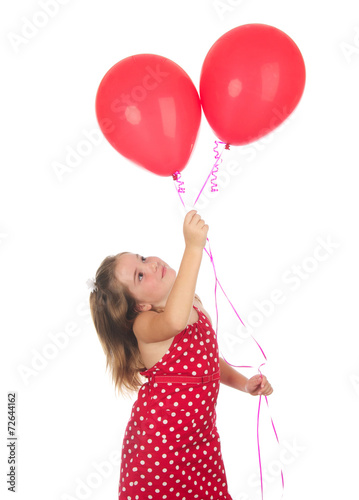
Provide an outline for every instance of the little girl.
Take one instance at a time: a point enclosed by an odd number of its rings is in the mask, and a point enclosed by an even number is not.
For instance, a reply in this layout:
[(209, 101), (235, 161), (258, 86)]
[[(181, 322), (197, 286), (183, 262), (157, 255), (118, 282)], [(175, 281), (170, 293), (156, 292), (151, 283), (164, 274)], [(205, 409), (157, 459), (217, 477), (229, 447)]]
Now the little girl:
[[(195, 292), (196, 283), (208, 230), (208, 226), (194, 209), (185, 215), (183, 230), (185, 242), (185, 249), (178, 273), (157, 257), (146, 257), (126, 252), (108, 257), (103, 261), (96, 274), (94, 293), (89, 296), (92, 318), (112, 374), (117, 390), (138, 391), (138, 396), (132, 407), (131, 417), (127, 425), (123, 442), (119, 489), (119, 500), (176, 500), (232, 500), (228, 490), (218, 431), (216, 425), (216, 406), (220, 382), (253, 395), (269, 395), (274, 391), (265, 376), (256, 375), (249, 380), (228, 365), (219, 355), (217, 340), (209, 316)], [(144, 384), (140, 377), (148, 378)]]

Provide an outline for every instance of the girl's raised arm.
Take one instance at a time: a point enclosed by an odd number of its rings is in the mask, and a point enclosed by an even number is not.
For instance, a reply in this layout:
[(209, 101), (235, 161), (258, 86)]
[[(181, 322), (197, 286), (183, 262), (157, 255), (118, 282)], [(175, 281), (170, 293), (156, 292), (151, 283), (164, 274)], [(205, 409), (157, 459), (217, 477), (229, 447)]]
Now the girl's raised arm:
[(208, 226), (195, 210), (192, 210), (186, 214), (184, 221), (183, 230), (185, 241), (185, 249), (177, 276), (171, 291), (168, 297), (164, 312), (160, 313), (149, 311), (140, 314), (136, 319), (134, 326), (135, 335), (140, 337), (141, 341), (147, 343), (164, 341), (173, 337), (187, 326), (193, 304), (198, 274), (208, 231)]

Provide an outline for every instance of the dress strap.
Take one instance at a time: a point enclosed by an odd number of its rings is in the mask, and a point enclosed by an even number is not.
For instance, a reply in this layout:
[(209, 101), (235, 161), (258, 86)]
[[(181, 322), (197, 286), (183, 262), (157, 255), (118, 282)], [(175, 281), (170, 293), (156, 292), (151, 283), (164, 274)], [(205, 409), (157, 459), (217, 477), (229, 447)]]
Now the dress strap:
[(216, 380), (220, 379), (220, 371), (218, 371), (212, 375), (196, 376), (169, 375), (161, 375), (151, 374), (144, 376), (148, 377), (150, 382), (157, 383), (205, 383)]

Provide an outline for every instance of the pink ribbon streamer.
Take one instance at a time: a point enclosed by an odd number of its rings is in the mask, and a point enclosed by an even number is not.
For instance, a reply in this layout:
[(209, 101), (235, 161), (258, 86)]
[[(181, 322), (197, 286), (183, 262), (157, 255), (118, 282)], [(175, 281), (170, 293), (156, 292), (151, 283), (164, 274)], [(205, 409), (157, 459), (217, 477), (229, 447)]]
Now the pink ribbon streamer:
[[(215, 297), (216, 319), (216, 339), (218, 336), (218, 319), (217, 288), (217, 283), (243, 326), (245, 326), (243, 322), (235, 308), (225, 292), (218, 279), (213, 258), (213, 257), (208, 238), (207, 239), (209, 251), (205, 248), (204, 249), (211, 261), (215, 278), (215, 287), (214, 291)], [(216, 161), (212, 169), (200, 191), (193, 205), (194, 206), (202, 193), (205, 186), (206, 185), (211, 174), (214, 173), (214, 178), (212, 180), (212, 192), (214, 184), (216, 186), (215, 182), (217, 176), (215, 175), (218, 171), (218, 163), (224, 149), (229, 149), (229, 144), (227, 144), (219, 156), (218, 153), (218, 143), (225, 144), (224, 142), (216, 141), (216, 147), (214, 148)], [(257, 442), (261, 487), (261, 496), (263, 500), (263, 482), (262, 471), (261, 454), (259, 436), (259, 424), (262, 394), (259, 399), (257, 418)], [(182, 204), (186, 208), (180, 193), (185, 193), (184, 182), (180, 181), (181, 175), (178, 171), (173, 174), (173, 180), (178, 183), (176, 189)], [(253, 366), (237, 365), (233, 365), (227, 361), (221, 352), (222, 357), (227, 364), (233, 367), (240, 368), (254, 368)], [(263, 350), (255, 338), (251, 335), (252, 339), (254, 340), (266, 361), (268, 360)], [(272, 417), (270, 417), (276, 439), (279, 445), (279, 441)], [(284, 482), (283, 471), (281, 468), (282, 490), (282, 498), (284, 493)], [(262, 363), (258, 368), (259, 373), (263, 377), (260, 368), (266, 363)], [(267, 405), (269, 412), (269, 405), (267, 397), (264, 395)]]
[[(262, 470), (261, 455), (259, 437), (259, 420), (260, 416), (261, 400), (262, 396), (260, 394), (259, 399), (257, 418), (257, 441), (259, 464), (261, 487), (261, 496), (263, 500), (263, 483)], [(219, 283), (216, 272), (212, 252), (210, 248), (209, 240), (207, 237), (209, 252), (204, 248), (211, 261), (213, 268), (216, 282), (215, 287), (215, 296), (216, 318), (216, 336), (217, 338), (218, 326), (218, 316), (217, 295), (216, 297), (217, 289), (217, 282)], [(228, 362), (225, 358), (221, 352), (222, 357), (226, 363), (233, 367), (244, 368), (255, 368), (252, 366), (244, 366), (234, 365)], [(239, 315), (233, 305), (229, 300), (222, 287), (220, 286), (224, 294), (231, 305), (238, 318), (240, 319), (241, 323), (245, 326)], [(251, 337), (256, 343), (261, 352), (267, 362), (267, 358), (263, 350), (252, 334)], [(279, 441), (272, 417), (270, 416), (272, 425), (276, 439), (279, 445)], [(284, 482), (283, 471), (281, 468), (282, 488), (282, 498), (284, 493)], [(262, 363), (258, 368), (259, 373), (263, 378), (260, 368), (266, 363)], [(264, 395), (267, 405), (269, 411), (269, 405), (268, 400), (266, 396)]]
[(215, 153), (215, 163), (212, 169), (211, 190), (211, 192), (218, 191), (217, 186), (217, 182), (216, 184), (217, 177), (216, 173), (218, 172), (218, 165), (219, 159), (222, 164), (223, 160), (221, 157), (221, 154), (218, 153), (218, 147), (219, 143), (224, 144), (223, 142), (219, 141), (215, 141), (216, 146), (213, 149)]
[[(217, 176), (215, 175), (218, 171), (218, 164), (219, 160), (223, 161), (221, 158), (222, 152), (223, 154), (224, 149), (229, 149), (229, 144), (221, 141), (215, 141), (216, 146), (212, 149), (215, 153), (215, 163), (211, 170), (196, 199), (193, 205), (194, 207), (197, 202), (199, 198), (203, 191), (203, 190), (207, 183), (212, 173), (213, 177), (211, 181), (212, 186), (211, 187), (211, 192), (216, 191), (218, 191), (216, 182)], [(225, 147), (219, 155), (218, 153), (218, 145), (220, 144), (225, 144)]]
[[(217, 186), (216, 179), (217, 181), (218, 164), (219, 160), (221, 163), (223, 160), (221, 156), (224, 150), (230, 148), (230, 144), (220, 141), (215, 141), (216, 146), (212, 149), (215, 153), (215, 163), (210, 172), (207, 178), (195, 200), (193, 206), (195, 206), (207, 183), (212, 174), (211, 185), (211, 192), (218, 191)], [(181, 174), (178, 170), (172, 174), (173, 179), (177, 185), (175, 183), (176, 190), (179, 195), (182, 204), (185, 208), (185, 205), (181, 196), (181, 193), (185, 193), (184, 181), (180, 181)], [(220, 154), (218, 152), (218, 144), (225, 144), (225, 146)]]

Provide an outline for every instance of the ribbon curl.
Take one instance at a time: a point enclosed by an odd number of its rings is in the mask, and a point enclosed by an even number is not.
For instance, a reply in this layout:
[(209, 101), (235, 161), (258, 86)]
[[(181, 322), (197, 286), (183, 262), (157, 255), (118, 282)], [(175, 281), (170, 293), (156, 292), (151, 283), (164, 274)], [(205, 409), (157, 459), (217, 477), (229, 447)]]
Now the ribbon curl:
[[(181, 173), (178, 171), (177, 171), (172, 174), (172, 177), (174, 181), (176, 190), (178, 194), (183, 206), (185, 207), (185, 205), (181, 196), (181, 193), (185, 193), (184, 181), (181, 181)], [(177, 181), (177, 186), (176, 184)]]
[[(197, 202), (205, 187), (212, 173), (213, 177), (211, 181), (212, 186), (211, 187), (211, 192), (216, 191), (218, 191), (216, 182), (217, 176), (215, 175), (218, 171), (218, 164), (219, 160), (223, 161), (221, 158), (222, 152), (223, 154), (224, 149), (229, 149), (229, 144), (221, 141), (215, 141), (216, 146), (212, 149), (215, 153), (215, 163), (211, 170), (196, 199), (193, 205), (194, 207)], [(225, 144), (225, 147), (219, 155), (218, 153), (218, 145), (220, 144)]]

